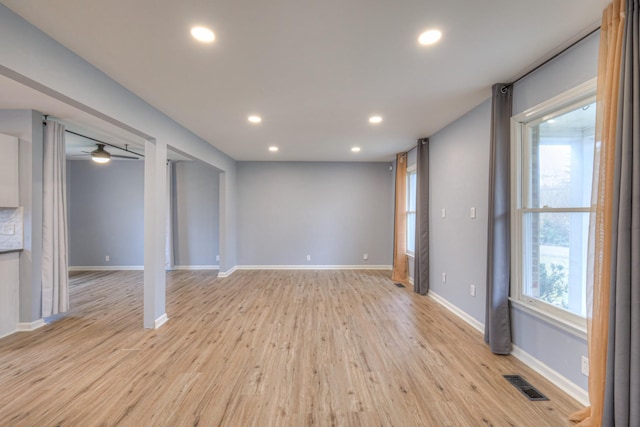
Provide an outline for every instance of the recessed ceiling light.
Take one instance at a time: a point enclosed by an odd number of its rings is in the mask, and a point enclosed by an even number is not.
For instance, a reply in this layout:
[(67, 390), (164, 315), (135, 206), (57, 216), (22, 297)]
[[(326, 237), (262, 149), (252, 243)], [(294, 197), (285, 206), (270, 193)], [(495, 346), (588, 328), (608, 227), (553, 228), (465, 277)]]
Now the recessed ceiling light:
[(369, 118), (369, 122), (373, 124), (377, 124), (382, 122), (382, 117), (380, 116), (372, 116)]
[(419, 36), (418, 41), (421, 45), (430, 45), (435, 43), (439, 41), (442, 35), (442, 33), (438, 30), (429, 30), (424, 32)]
[(205, 27), (198, 26), (191, 29), (191, 35), (197, 40), (203, 42), (212, 42), (215, 40), (215, 36), (213, 32), (209, 29)]
[(351, 150), (352, 152), (356, 153), (361, 151), (361, 148), (359, 147), (352, 147)]
[(254, 115), (252, 115), (248, 117), (248, 121), (252, 123), (261, 123), (262, 120), (260, 116)]
[(269, 149), (269, 151), (274, 152), (276, 152), (280, 149), (276, 146), (270, 146)]

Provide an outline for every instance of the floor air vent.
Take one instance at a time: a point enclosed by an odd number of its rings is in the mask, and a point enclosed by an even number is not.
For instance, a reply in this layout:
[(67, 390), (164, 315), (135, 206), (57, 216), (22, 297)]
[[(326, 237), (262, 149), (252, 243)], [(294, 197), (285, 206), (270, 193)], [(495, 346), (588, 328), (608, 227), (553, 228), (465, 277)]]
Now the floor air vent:
[(545, 401), (550, 400), (541, 393), (519, 375), (502, 375), (508, 381), (530, 400), (533, 401)]
[(395, 286), (399, 288), (405, 288), (405, 286), (403, 284), (399, 283), (395, 283)]

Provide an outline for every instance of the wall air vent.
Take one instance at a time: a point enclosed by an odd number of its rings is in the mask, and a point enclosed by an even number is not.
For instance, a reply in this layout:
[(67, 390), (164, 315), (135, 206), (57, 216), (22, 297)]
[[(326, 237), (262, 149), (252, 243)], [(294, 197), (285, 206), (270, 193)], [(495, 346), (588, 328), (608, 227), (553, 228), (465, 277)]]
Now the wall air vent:
[(541, 393), (519, 375), (502, 375), (508, 381), (530, 400), (533, 401), (548, 401), (549, 399)]

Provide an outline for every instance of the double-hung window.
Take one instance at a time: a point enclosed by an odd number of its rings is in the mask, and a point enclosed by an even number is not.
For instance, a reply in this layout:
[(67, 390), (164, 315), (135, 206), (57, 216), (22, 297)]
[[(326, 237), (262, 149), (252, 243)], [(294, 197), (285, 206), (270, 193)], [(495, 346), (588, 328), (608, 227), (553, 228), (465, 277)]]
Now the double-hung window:
[(512, 298), (562, 323), (584, 328), (586, 312), (587, 251), (594, 152), (595, 126), (595, 100), (591, 83), (517, 116), (513, 121), (515, 152), (512, 159), (515, 172), (512, 182), (514, 198), (512, 222), (514, 273), (512, 284)]
[(406, 210), (407, 214), (406, 221), (406, 230), (407, 254), (414, 256), (415, 250), (415, 235), (416, 213), (416, 188), (417, 178), (415, 166), (407, 168), (407, 206)]

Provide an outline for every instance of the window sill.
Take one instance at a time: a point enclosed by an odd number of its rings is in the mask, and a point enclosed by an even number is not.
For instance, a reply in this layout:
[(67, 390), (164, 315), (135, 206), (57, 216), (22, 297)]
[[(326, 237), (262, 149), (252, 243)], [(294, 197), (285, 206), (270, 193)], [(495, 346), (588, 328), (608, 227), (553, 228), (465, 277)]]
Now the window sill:
[(513, 298), (509, 298), (512, 305), (516, 308), (522, 311), (540, 319), (570, 334), (582, 339), (587, 340), (586, 320), (584, 327), (575, 324), (571, 322), (553, 315), (541, 309)]
[(406, 256), (411, 260), (415, 260), (415, 255), (412, 253), (406, 253)]

